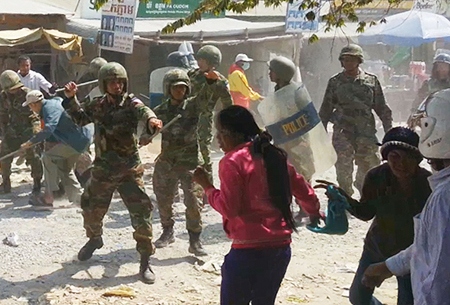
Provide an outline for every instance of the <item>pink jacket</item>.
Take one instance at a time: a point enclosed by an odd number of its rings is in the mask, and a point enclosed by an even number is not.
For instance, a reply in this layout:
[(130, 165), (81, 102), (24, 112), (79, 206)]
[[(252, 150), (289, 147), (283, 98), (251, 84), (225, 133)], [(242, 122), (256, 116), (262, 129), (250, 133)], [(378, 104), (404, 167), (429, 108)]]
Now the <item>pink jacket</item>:
[[(292, 230), (288, 228), (279, 210), (274, 207), (270, 200), (265, 166), (263, 159), (254, 159), (249, 151), (252, 143), (248, 142), (237, 147), (232, 151), (228, 152), (219, 163), (219, 176), (221, 184), (220, 190), (213, 187), (206, 189), (209, 204), (222, 215), (224, 229), (228, 237), (233, 240), (232, 248), (255, 248), (281, 246), (290, 243)], [(303, 209), (310, 215), (319, 215), (320, 204), (314, 190), (301, 175), (297, 174), (292, 165), (288, 164), (292, 193), (300, 202)]]

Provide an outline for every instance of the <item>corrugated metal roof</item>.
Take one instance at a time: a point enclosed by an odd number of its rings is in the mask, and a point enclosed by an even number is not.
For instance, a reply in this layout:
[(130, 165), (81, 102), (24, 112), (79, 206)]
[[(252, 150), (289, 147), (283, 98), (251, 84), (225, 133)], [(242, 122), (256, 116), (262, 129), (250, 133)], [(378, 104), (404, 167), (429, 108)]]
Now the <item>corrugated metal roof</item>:
[(56, 7), (56, 6), (45, 3), (41, 0), (0, 0), (0, 14), (13, 14), (38, 15), (70, 15), (74, 14), (71, 11)]

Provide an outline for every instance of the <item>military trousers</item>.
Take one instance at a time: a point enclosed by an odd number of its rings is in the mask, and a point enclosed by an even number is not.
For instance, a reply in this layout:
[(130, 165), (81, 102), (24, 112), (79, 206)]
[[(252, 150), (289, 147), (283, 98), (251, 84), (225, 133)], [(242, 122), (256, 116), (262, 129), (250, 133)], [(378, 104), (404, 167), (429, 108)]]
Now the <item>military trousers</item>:
[(153, 189), (157, 199), (161, 223), (163, 228), (173, 227), (174, 223), (173, 206), (175, 191), (179, 184), (179, 182), (184, 195), (184, 203), (186, 207), (185, 215), (186, 217), (186, 229), (191, 232), (198, 233), (202, 232), (201, 208), (195, 195), (195, 184), (192, 179), (192, 174), (190, 170), (181, 166), (174, 166), (170, 162), (160, 158), (156, 163), (153, 176)]
[(81, 197), (81, 203), (82, 213), (84, 220), (84, 227), (86, 231), (87, 237), (92, 238), (101, 236), (103, 232), (103, 219), (109, 208), (114, 191), (118, 191), (129, 212), (132, 226), (134, 230), (133, 236), (137, 243), (137, 251), (142, 254), (153, 254), (155, 249), (152, 243), (152, 216), (153, 206), (149, 197), (145, 191), (143, 177), (144, 167), (140, 164), (133, 168), (127, 170), (123, 170), (117, 167), (111, 168), (106, 167), (104, 164), (100, 165), (95, 162), (91, 172), (91, 176)]
[[(23, 133), (22, 135), (13, 137), (6, 134), (2, 142), (0, 156), (3, 156), (20, 149), (21, 145), (26, 142), (32, 137), (32, 133)], [(26, 164), (31, 167), (31, 175), (33, 179), (42, 179), (43, 173), (43, 169), (41, 161), (39, 157), (36, 153), (34, 148), (26, 149), (25, 156), (26, 160)], [(1, 161), (1, 165), (2, 175), (5, 178), (11, 176), (11, 166), (13, 161), (12, 157)]]
[(212, 168), (211, 153), (211, 145), (213, 137), (212, 132), (212, 123), (209, 118), (203, 117), (201, 116), (199, 120), (199, 126), (197, 130), (198, 135), (199, 149), (203, 159), (204, 163), (203, 167), (207, 172), (211, 182), (213, 182)]
[(337, 161), (335, 165), (338, 184), (351, 196), (353, 193), (353, 187), (352, 187), (354, 167), (353, 162), (358, 166), (354, 184), (361, 194), (362, 187), (366, 173), (372, 168), (380, 164), (380, 160), (377, 154), (378, 149), (376, 136), (363, 136), (335, 127), (332, 138), (332, 143), (337, 154)]

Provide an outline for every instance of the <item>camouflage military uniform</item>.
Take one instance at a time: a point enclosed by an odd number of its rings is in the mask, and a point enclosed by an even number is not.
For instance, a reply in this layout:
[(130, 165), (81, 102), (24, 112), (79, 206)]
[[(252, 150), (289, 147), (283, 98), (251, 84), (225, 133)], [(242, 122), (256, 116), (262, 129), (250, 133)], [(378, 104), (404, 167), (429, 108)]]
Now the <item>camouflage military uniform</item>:
[(353, 159), (358, 167), (355, 183), (356, 188), (361, 191), (363, 180), (367, 171), (380, 163), (377, 153), (377, 143), (375, 121), (372, 110), (379, 116), (383, 124), (384, 131), (387, 132), (392, 126), (392, 113), (385, 100), (379, 81), (375, 75), (360, 70), (359, 74), (356, 78), (348, 77), (342, 72), (332, 77), (329, 81), (319, 115), (326, 128), (328, 122), (334, 123), (332, 142), (338, 156), (337, 161), (335, 165), (338, 183), (349, 194), (353, 194), (352, 185)]
[(194, 194), (194, 184), (192, 180), (192, 172), (197, 166), (202, 164), (202, 158), (199, 152), (199, 148), (196, 131), (197, 125), (199, 118), (199, 106), (192, 97), (183, 102), (178, 106), (171, 105), (171, 99), (166, 100), (156, 111), (158, 117), (165, 125), (172, 120), (176, 115), (181, 114), (182, 116), (162, 134), (162, 150), (156, 161), (153, 179), (153, 187), (157, 199), (161, 222), (163, 228), (172, 228), (174, 224), (172, 207), (174, 198), (174, 192), (180, 182), (184, 195), (184, 203), (186, 206), (186, 227), (189, 232), (200, 233), (202, 228), (200, 209), (198, 202)]
[(210, 155), (210, 148), (213, 136), (212, 135), (213, 113), (215, 107), (220, 99), (223, 109), (232, 105), (232, 98), (229, 91), (227, 79), (222, 74), (217, 81), (208, 80), (200, 70), (197, 69), (190, 71), (189, 75), (192, 85), (192, 95), (196, 97), (196, 101), (200, 106), (200, 115), (197, 129), (199, 140), (200, 151), (205, 164), (204, 166), (206, 171), (212, 176), (212, 165)]
[[(3, 137), (1, 148), (0, 156), (3, 156), (19, 149), (23, 143), (27, 142), (34, 134), (40, 131), (40, 121), (37, 115), (32, 112), (28, 107), (22, 107), (22, 103), (26, 101), (26, 94), (31, 90), (22, 86), (17, 93), (12, 94), (4, 92), (0, 93), (0, 121)], [(27, 163), (31, 168), (31, 175), (35, 181), (41, 181), (43, 174), (43, 169), (39, 157), (35, 152), (34, 148), (26, 150), (26, 159)], [(4, 179), (8, 179), (11, 174), (11, 164), (14, 158), (9, 158), (1, 162), (2, 175)]]
[(143, 175), (144, 170), (139, 157), (136, 134), (138, 122), (142, 120), (147, 122), (151, 118), (156, 117), (154, 113), (139, 100), (133, 96), (125, 94), (122, 100), (112, 104), (105, 96), (99, 97), (80, 105), (75, 98), (64, 100), (63, 105), (77, 124), (82, 126), (92, 122), (95, 124), (95, 133), (94, 140), (96, 153), (91, 175), (81, 199), (81, 206), (83, 211), (84, 225), (88, 238), (94, 238), (102, 235), (102, 221), (109, 207), (114, 191), (117, 189), (129, 211), (132, 225), (135, 230), (133, 236), (137, 243), (137, 249), (141, 254), (147, 253), (153, 254), (154, 250), (152, 243), (152, 227), (151, 223), (153, 206), (144, 188)]

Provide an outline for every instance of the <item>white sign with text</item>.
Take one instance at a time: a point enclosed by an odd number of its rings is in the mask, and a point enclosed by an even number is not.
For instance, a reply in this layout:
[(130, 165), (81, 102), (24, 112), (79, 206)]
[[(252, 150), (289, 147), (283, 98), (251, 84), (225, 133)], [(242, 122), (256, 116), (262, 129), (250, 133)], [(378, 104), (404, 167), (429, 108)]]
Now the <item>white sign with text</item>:
[(107, 4), (102, 9), (101, 20), (100, 41), (99, 41), (101, 49), (131, 54), (133, 53), (134, 33), (134, 28), (138, 5), (138, 0), (109, 0)]

